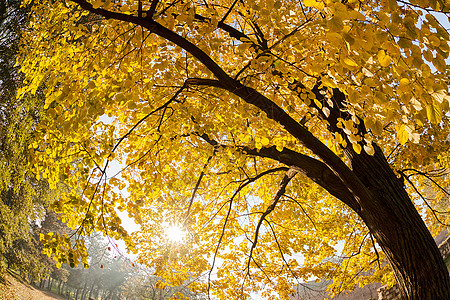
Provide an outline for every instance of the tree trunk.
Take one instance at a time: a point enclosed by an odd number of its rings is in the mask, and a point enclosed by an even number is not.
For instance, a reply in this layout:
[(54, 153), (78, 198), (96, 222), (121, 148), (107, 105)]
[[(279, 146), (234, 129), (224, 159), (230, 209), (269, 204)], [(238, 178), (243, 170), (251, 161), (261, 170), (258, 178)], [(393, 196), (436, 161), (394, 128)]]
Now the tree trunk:
[(450, 280), (448, 271), (438, 248), (435, 242), (407, 193), (402, 179), (397, 178), (380, 149), (375, 146), (376, 152), (374, 156), (370, 156), (362, 152), (358, 156), (350, 149), (345, 152), (351, 163), (352, 169), (373, 195), (372, 199), (358, 199), (362, 210), (358, 213), (368, 227), (385, 254), (392, 268), (401, 292), (403, 299), (416, 300), (432, 299), (437, 300), (445, 300), (450, 299)]
[(58, 294), (61, 295), (63, 282), (61, 279), (58, 286)]
[(50, 292), (52, 289), (53, 283), (53, 279), (51, 275), (49, 275), (48, 278), (48, 280), (47, 288)]
[(85, 299), (87, 291), (87, 281), (85, 281), (82, 291), (81, 298), (83, 300)]
[(93, 283), (89, 292), (89, 298), (92, 298), (92, 296), (94, 292), (94, 287), (95, 287)]

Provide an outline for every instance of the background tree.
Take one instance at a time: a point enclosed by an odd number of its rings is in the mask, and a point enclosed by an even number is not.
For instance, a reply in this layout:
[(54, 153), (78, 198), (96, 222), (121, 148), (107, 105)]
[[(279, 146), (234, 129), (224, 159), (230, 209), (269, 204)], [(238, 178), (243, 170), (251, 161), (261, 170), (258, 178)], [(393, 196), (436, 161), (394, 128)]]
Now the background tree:
[[(267, 296), (277, 293), (286, 299), (293, 285), (312, 276), (334, 280), (333, 293), (375, 280), (394, 282), (383, 263), (387, 260), (405, 299), (448, 299), (450, 292), (449, 275), (435, 243), (417, 210), (431, 205), (419, 196), (424, 181), (410, 179), (412, 175), (426, 176), (435, 169), (447, 169), (449, 161), (448, 127), (448, 69), (449, 35), (434, 14), (448, 15), (449, 6), (440, 0), (368, 1), (305, 0), (301, 1), (124, 1), (77, 0), (34, 3), (33, 28), (25, 38), (20, 62), (27, 83), (19, 95), (33, 94), (45, 82), (46, 118), (38, 125), (31, 164), (36, 175), (48, 177), (53, 188), (62, 173), (67, 175), (66, 184), (83, 192), (81, 197), (69, 191), (54, 205), (81, 234), (101, 230), (115, 238), (123, 238), (131, 251), (140, 251), (140, 258), (168, 282), (176, 282), (188, 275), (206, 275), (206, 284), (192, 287), (225, 298), (244, 298), (256, 290)], [(116, 209), (125, 211), (143, 227), (131, 238), (120, 224)], [(183, 244), (170, 243), (165, 234), (166, 224), (182, 226), (187, 233)], [(118, 178), (108, 167), (115, 159), (127, 166)], [(447, 212), (426, 211), (446, 223)], [(65, 244), (64, 238), (46, 237), (45, 242)], [(449, 185), (447, 176), (436, 187)], [(357, 276), (371, 269), (370, 276)], [(65, 260), (56, 247), (54, 254)], [(341, 255), (340, 264), (331, 257)], [(343, 244), (342, 254), (337, 250)]]
[(206, 295), (192, 292), (189, 286), (196, 278), (190, 278), (185, 282), (178, 286), (168, 286), (164, 285), (164, 280), (161, 278), (153, 275), (153, 270), (141, 266), (136, 268), (134, 272), (128, 277), (124, 285), (122, 294), (127, 300), (142, 299), (163, 300), (177, 298), (182, 299), (186, 298), (195, 300), (196, 299), (206, 299)]
[(0, 255), (2, 262), (6, 262), (6, 266), (23, 271), (27, 274), (38, 276), (43, 274), (45, 267), (40, 261), (40, 254), (36, 247), (40, 240), (34, 240), (33, 233), (34, 221), (42, 217), (45, 213), (44, 206), (48, 205), (54, 193), (49, 190), (45, 180), (38, 181), (28, 168), (28, 147), (43, 105), (42, 98), (38, 95), (16, 98), (16, 91), (22, 84), (22, 78), (16, 65), (15, 67), (21, 34), (27, 25), (27, 10), (20, 7), (20, 1), (12, 0), (7, 0), (0, 3), (0, 212)]
[(85, 269), (79, 268), (84, 275), (82, 277), (82, 284), (85, 288), (83, 294), (89, 295), (89, 297), (100, 294), (102, 299), (120, 299), (121, 292), (125, 283), (126, 278), (134, 271), (130, 262), (120, 255), (116, 253), (116, 250), (112, 249), (110, 243), (101, 234), (97, 233), (90, 237), (85, 238), (89, 255), (89, 269)]
[[(69, 236), (72, 234), (72, 231), (60, 220), (55, 212), (48, 208), (46, 208), (46, 215), (40, 220), (39, 225), (35, 224), (33, 232), (34, 244), (34, 248), (37, 253), (38, 258), (41, 264), (45, 265), (45, 273), (40, 275), (41, 279), (40, 286), (42, 288), (46, 287), (44, 283), (47, 283), (47, 288), (51, 290), (53, 281), (54, 280), (58, 281), (61, 285), (61, 282), (67, 282), (67, 279), (70, 273), (67, 268), (61, 268), (56, 261), (47, 255), (42, 253), (45, 246), (40, 241), (41, 235), (52, 233)], [(38, 279), (34, 276), (31, 281)]]

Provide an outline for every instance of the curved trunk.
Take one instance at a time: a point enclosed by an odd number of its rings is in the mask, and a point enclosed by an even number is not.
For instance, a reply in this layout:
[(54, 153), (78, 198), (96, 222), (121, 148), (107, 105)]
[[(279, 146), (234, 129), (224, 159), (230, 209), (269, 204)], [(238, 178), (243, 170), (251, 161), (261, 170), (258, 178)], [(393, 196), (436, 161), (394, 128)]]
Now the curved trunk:
[(370, 230), (385, 254), (392, 268), (403, 298), (413, 300), (435, 299), (450, 300), (450, 280), (448, 271), (438, 248), (422, 219), (408, 195), (404, 187), (403, 181), (396, 177), (379, 147), (375, 147), (376, 151), (375, 156), (369, 156), (363, 152), (357, 156), (352, 150), (346, 150), (346, 155), (351, 160), (352, 169), (373, 195), (372, 199), (359, 199), (361, 210), (359, 214)]

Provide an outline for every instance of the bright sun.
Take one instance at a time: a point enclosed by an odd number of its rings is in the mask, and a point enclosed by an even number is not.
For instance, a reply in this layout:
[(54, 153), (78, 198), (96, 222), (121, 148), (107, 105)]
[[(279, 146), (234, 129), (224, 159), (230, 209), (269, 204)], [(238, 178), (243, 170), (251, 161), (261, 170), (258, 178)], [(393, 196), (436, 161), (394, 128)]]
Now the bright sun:
[(181, 242), (183, 239), (185, 235), (185, 233), (182, 228), (182, 227), (178, 225), (170, 224), (166, 223), (165, 225), (164, 223), (165, 230), (165, 234), (170, 241), (175, 242)]

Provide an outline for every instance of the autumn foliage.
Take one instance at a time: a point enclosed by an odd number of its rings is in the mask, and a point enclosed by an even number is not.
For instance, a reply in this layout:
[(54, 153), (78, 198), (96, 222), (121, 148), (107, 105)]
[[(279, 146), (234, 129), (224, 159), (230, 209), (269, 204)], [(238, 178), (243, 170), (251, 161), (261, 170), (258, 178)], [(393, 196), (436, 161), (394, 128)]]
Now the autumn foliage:
[[(153, 267), (156, 275), (177, 286), (191, 276), (201, 279), (191, 287), (223, 299), (243, 299), (253, 292), (287, 298), (297, 284), (311, 278), (332, 279), (331, 292), (336, 293), (375, 281), (392, 284), (397, 279), (409, 299), (420, 299), (424, 281), (410, 281), (414, 268), (406, 265), (405, 245), (424, 245), (439, 266), (430, 266), (429, 273), (441, 274), (441, 295), (449, 292), (448, 274), (429, 234), (412, 203), (430, 225), (437, 217), (441, 225), (447, 223), (448, 177), (444, 176), (449, 163), (449, 119), (448, 72), (449, 34), (440, 21), (447, 16), (450, 6), (439, 0), (381, 1), (344, 1), (326, 0), (282, 1), (265, 0), (231, 1), (122, 1), (100, 0), (46, 1), (33, 1), (30, 28), (23, 42), (20, 66), (27, 80), (19, 95), (32, 94), (39, 90), (45, 94), (45, 115), (36, 128), (30, 165), (37, 177), (47, 178), (53, 188), (60, 182), (71, 188), (52, 206), (82, 236), (98, 230), (116, 239), (124, 239), (130, 250), (139, 253), (139, 262)], [(79, 261), (85, 252), (83, 244), (71, 245), (69, 239), (55, 235), (42, 238), (50, 247), (48, 251), (62, 260)], [(166, 223), (181, 225), (187, 233), (183, 243), (172, 243), (163, 232)], [(118, 211), (124, 211), (140, 225), (140, 230), (130, 235), (122, 226)], [(72, 246), (71, 257), (64, 256), (67, 247)]]

